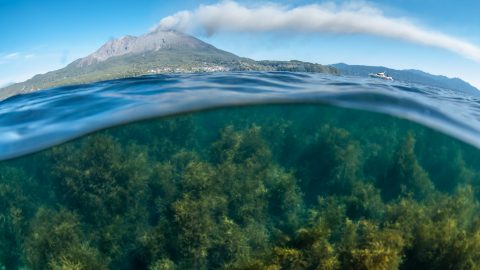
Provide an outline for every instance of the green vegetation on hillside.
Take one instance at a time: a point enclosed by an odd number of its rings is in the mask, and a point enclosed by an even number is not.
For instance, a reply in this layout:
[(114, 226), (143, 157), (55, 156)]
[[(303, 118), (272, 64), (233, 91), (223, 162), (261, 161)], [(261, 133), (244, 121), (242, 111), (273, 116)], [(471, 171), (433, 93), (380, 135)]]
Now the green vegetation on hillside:
[(0, 163), (0, 265), (6, 269), (163, 269), (478, 269), (480, 262), (480, 151), (413, 123), (378, 114), (314, 105), (277, 105), (222, 109), (142, 122), (105, 130), (33, 155)]
[(335, 68), (318, 64), (298, 61), (256, 61), (246, 58), (242, 58), (232, 54), (212, 47), (208, 50), (198, 51), (183, 49), (172, 49), (113, 57), (104, 61), (83, 66), (79, 64), (79, 60), (75, 61), (64, 68), (44, 74), (37, 75), (27, 81), (11, 85), (0, 89), (0, 99), (15, 95), (53, 87), (77, 84), (82, 84), (114, 79), (135, 77), (152, 74), (185, 73), (234, 71), (276, 71), (309, 72), (339, 74)]

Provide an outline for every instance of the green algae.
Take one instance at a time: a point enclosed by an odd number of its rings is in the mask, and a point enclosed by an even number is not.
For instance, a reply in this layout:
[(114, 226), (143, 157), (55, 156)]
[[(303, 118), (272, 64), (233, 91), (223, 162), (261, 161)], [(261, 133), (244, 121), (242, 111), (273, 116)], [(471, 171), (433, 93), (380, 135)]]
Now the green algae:
[(480, 154), (478, 150), (439, 133), (411, 122), (373, 113), (316, 105), (273, 105), (220, 109), (131, 124), (102, 131), (33, 155), (0, 163), (0, 264), (6, 269), (198, 269), (477, 269), (480, 264)]

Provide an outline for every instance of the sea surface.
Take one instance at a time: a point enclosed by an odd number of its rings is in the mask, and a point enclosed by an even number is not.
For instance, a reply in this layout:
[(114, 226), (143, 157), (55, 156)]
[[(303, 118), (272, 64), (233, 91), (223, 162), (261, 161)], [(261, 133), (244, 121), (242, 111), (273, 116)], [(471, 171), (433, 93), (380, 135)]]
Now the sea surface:
[(375, 79), (286, 72), (241, 72), (157, 75), (54, 88), (0, 100), (0, 269), (96, 269), (133, 269), (156, 270), (192, 269), (299, 269), (351, 270), (436, 269), (477, 269), (480, 264), (480, 96), (440, 88)]
[(239, 72), (237, 73), (213, 73), (156, 75), (100, 82), (89, 84), (60, 87), (12, 97), (0, 102), (0, 160), (19, 156), (37, 151), (104, 128), (140, 120), (220, 107), (258, 104), (293, 103), (307, 103), (328, 104), (344, 107), (384, 113), (414, 121), (435, 129), (480, 148), (480, 93), (476, 96), (458, 91), (421, 85), (367, 78), (337, 76), (309, 73), (271, 72)]

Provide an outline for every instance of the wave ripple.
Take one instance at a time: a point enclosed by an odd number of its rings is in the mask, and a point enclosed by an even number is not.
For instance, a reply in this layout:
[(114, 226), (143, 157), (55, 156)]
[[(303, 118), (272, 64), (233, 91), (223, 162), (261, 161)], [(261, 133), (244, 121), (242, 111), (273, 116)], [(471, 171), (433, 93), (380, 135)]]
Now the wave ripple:
[(369, 78), (347, 77), (322, 74), (279, 72), (231, 72), (219, 73), (157, 75), (106, 81), (89, 84), (60, 87), (12, 97), (0, 102), (0, 160), (8, 159), (35, 152), (92, 132), (113, 126), (150, 118), (159, 117), (218, 107), (259, 104), (296, 103), (319, 103), (384, 113), (411, 120), (443, 132), (480, 148), (480, 95), (472, 95), (452, 90), (420, 85), (395, 82), (385, 82)]

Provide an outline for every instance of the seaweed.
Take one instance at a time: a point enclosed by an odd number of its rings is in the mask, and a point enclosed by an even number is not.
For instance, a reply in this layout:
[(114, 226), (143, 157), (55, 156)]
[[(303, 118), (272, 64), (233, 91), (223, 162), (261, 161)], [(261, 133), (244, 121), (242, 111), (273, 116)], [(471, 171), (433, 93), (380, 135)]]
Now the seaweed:
[(0, 266), (6, 269), (282, 269), (477, 269), (480, 264), (480, 151), (437, 132), (408, 121), (374, 113), (317, 105), (265, 105), (212, 110), (130, 124), (101, 131), (29, 156), (0, 163)]

